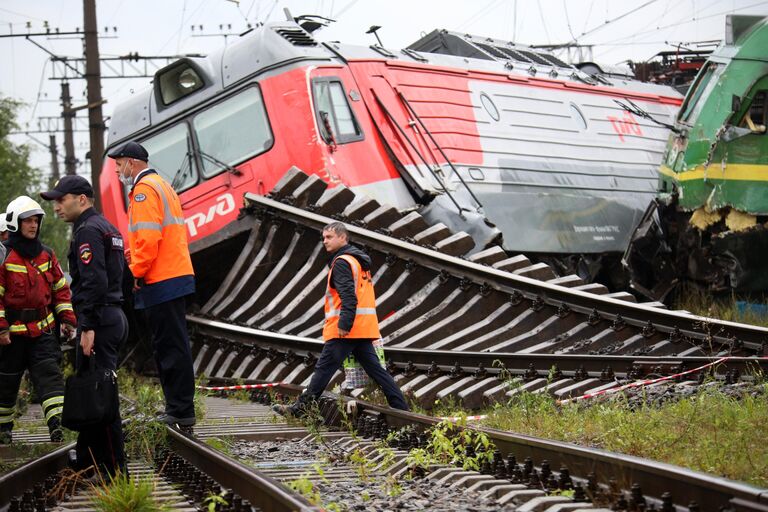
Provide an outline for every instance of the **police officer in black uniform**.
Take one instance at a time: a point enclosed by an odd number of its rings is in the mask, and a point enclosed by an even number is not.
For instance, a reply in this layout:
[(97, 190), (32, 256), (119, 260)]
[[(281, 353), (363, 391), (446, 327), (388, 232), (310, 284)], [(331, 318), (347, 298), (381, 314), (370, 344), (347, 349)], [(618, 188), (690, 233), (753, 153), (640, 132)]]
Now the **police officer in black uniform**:
[[(42, 198), (55, 201), (54, 210), (58, 216), (67, 222), (73, 223), (73, 236), (68, 255), (69, 268), (72, 279), (72, 301), (78, 321), (79, 346), (76, 352), (76, 368), (84, 364), (94, 364), (97, 369), (113, 374), (117, 367), (119, 347), (128, 336), (128, 324), (121, 307), (123, 299), (124, 243), (121, 234), (105, 217), (93, 208), (93, 189), (86, 179), (75, 175), (69, 175), (62, 178), (51, 191), (41, 193)], [(126, 472), (121, 419), (119, 413), (112, 424), (96, 425), (80, 432), (76, 446), (78, 466), (83, 469), (95, 462), (103, 477), (113, 476), (119, 471)]]

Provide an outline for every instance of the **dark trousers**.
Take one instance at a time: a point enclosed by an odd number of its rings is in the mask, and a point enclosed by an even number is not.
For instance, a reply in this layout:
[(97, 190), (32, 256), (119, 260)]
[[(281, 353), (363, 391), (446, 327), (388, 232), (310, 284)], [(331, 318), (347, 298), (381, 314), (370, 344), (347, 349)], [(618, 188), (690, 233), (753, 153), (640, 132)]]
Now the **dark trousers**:
[(0, 429), (9, 431), (12, 429), (18, 392), (24, 371), (28, 369), (38, 398), (43, 406), (45, 416), (50, 428), (58, 428), (64, 392), (63, 376), (60, 368), (61, 356), (60, 346), (51, 333), (44, 333), (40, 336), (35, 338), (20, 336), (11, 336), (11, 345), (0, 346)]
[(374, 348), (371, 339), (333, 339), (327, 341), (324, 345), (308, 388), (300, 398), (300, 403), (320, 397), (336, 371), (341, 367), (344, 361), (351, 353), (367, 373), (382, 389), (391, 407), (404, 410), (410, 410), (401, 391), (388, 371), (382, 367)]
[[(78, 463), (81, 469), (96, 463), (103, 476), (114, 475), (118, 470), (125, 473), (126, 467), (121, 416), (118, 409), (117, 418), (111, 423), (96, 425), (84, 429), (79, 432), (76, 447)], [(126, 318), (120, 306), (107, 306), (102, 309), (100, 317), (100, 324), (95, 330), (94, 353), (91, 357), (96, 359), (89, 364), (95, 364), (96, 369), (116, 371), (118, 356), (121, 344), (125, 342), (128, 334), (128, 326)], [(87, 358), (83, 354), (81, 348), (78, 344), (76, 352), (76, 365), (78, 369), (85, 363)]]
[(178, 418), (195, 418), (194, 397), (195, 386), (193, 364), (190, 343), (188, 336), (185, 316), (186, 308), (184, 296), (149, 307), (145, 311), (152, 335), (155, 359), (166, 403), (166, 414)]

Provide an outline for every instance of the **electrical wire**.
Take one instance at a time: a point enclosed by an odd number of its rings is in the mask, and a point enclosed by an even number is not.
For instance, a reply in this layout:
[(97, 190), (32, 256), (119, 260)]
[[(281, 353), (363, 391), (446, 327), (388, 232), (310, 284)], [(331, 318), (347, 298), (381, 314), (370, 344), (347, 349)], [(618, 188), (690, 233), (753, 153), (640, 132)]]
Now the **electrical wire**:
[(481, 18), (490, 10), (495, 7), (499, 4), (505, 0), (490, 0), (485, 6), (480, 9), (474, 14), (467, 19), (460, 25), (457, 28), (458, 31), (473, 24)]
[(547, 24), (544, 16), (541, 4), (541, 0), (538, 0), (537, 3), (540, 16), (543, 28), (547, 39), (547, 43), (551, 45), (551, 39), (547, 28)]
[(706, 16), (696, 17), (689, 20), (681, 19), (681, 20), (667, 25), (656, 27), (653, 29), (646, 31), (638, 32), (628, 36), (624, 36), (616, 39), (601, 43), (594, 43), (593, 46), (605, 46), (637, 36), (683, 25), (723, 15), (742, 11), (754, 7), (768, 4), (766, 1), (762, 1), (739, 8), (726, 10)]
[(563, 10), (565, 14), (567, 25), (567, 27), (572, 38), (571, 43), (573, 43), (577, 41), (577, 39), (573, 32), (570, 21), (567, 6), (566, 0), (563, 0)]
[(44, 62), (42, 72), (40, 77), (38, 91), (35, 102), (28, 121), (27, 122), (31, 122), (35, 115), (37, 107), (38, 107), (40, 99), (40, 95), (42, 94), (42, 89), (45, 77), (47, 65), (51, 62), (51, 57), (48, 57)]

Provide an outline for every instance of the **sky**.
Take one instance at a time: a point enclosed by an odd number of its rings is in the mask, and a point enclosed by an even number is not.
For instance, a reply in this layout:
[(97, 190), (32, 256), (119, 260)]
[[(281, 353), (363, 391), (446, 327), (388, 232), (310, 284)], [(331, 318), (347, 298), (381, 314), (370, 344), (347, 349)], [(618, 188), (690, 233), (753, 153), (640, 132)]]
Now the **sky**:
[[(695, 49), (700, 42), (722, 40), (727, 13), (768, 15), (768, 1), (728, 0), (310, 0), (97, 0), (97, 22), (101, 32), (99, 47), (102, 57), (114, 57), (136, 52), (142, 55), (163, 56), (197, 53), (208, 54), (236, 37), (247, 28), (248, 23), (285, 20), (285, 7), (294, 15), (316, 14), (338, 20), (314, 34), (318, 40), (368, 45), (376, 43), (373, 35), (364, 33), (374, 24), (383, 27), (377, 32), (386, 48), (401, 49), (437, 28), (462, 32), (532, 45), (574, 42), (592, 46), (593, 60), (606, 64), (647, 60), (660, 51), (673, 49), (679, 45)], [(39, 118), (60, 116), (60, 82), (50, 79), (53, 70), (47, 53), (24, 38), (0, 38), (0, 96), (15, 98), (25, 103), (18, 120), (24, 130), (38, 130)], [(0, 35), (43, 31), (46, 24), (53, 30), (73, 31), (83, 26), (83, 0), (0, 0)], [(110, 116), (115, 105), (148, 86), (150, 78), (102, 80), (105, 116)], [(48, 173), (50, 164), (46, 132), (14, 135), (13, 142), (31, 145), (33, 164)], [(82, 57), (82, 39), (78, 37), (34, 37), (35, 42), (58, 56)], [(85, 81), (70, 81), (74, 107), (85, 103)], [(81, 161), (88, 148), (88, 135), (84, 132), (75, 134), (76, 153)], [(87, 129), (87, 112), (81, 111), (75, 124), (77, 129)], [(57, 134), (59, 154), (63, 155), (63, 134)], [(91, 170), (81, 162), (78, 172), (87, 176)]]

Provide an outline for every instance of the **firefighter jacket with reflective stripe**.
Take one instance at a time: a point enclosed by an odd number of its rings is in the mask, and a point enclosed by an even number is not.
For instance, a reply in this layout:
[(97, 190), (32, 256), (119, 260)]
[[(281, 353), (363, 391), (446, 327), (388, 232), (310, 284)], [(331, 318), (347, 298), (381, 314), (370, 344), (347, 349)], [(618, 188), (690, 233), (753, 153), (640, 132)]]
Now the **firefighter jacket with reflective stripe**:
[(179, 199), (172, 187), (159, 176), (155, 171), (143, 175), (130, 193), (130, 202), (128, 211), (129, 227), (130, 268), (135, 278), (142, 279), (145, 284), (155, 283), (181, 276), (190, 276), (194, 273), (188, 248), (186, 228)]
[(339, 338), (339, 320), (342, 308), (342, 299), (332, 282), (333, 270), (338, 261), (342, 260), (348, 264), (352, 271), (355, 293), (357, 300), (353, 325), (345, 339), (350, 338), (359, 338), (376, 339), (380, 338), (380, 334), (376, 312), (376, 305), (374, 289), (370, 271), (364, 270), (357, 259), (349, 254), (343, 254), (334, 259), (328, 274), (325, 298), (325, 321), (323, 331), (323, 339), (327, 341), (332, 339)]
[(55, 319), (75, 327), (76, 321), (71, 301), (70, 289), (54, 253), (43, 250), (31, 260), (24, 258), (15, 250), (9, 249), (6, 259), (0, 266), (0, 332), (8, 331), (14, 336), (38, 337), (43, 332), (51, 332), (56, 324)]

